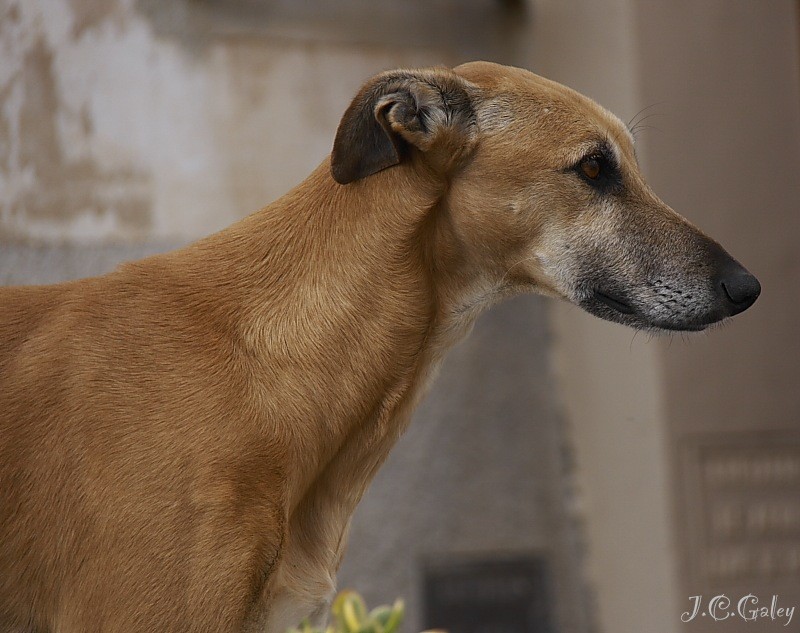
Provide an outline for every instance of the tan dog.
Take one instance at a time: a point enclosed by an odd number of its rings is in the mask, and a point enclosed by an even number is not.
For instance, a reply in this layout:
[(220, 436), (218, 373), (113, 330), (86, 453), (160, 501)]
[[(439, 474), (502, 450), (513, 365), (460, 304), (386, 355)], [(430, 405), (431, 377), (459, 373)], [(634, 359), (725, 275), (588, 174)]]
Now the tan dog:
[(476, 62), (450, 70), (390, 71), (364, 85), (343, 117), (331, 156), (304, 183), (273, 204), (217, 234), (181, 250), (129, 264), (106, 276), (52, 286), (0, 290), (0, 629), (59, 633), (208, 631), (281, 633), (285, 627), (324, 609), (332, 593), (352, 511), (403, 429), (448, 347), (466, 334), (480, 310), (501, 297), (529, 290), (565, 299), (605, 318), (648, 329), (697, 330), (747, 308), (759, 295), (759, 283), (716, 244), (658, 200), (642, 180), (628, 129), (607, 111), (573, 91), (522, 70)]

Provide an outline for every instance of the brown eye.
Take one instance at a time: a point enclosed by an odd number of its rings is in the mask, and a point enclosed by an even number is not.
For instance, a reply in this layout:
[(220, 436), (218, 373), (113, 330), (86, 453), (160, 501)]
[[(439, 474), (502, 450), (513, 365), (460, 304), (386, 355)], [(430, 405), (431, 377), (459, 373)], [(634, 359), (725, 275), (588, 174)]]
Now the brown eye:
[(588, 178), (592, 180), (598, 179), (601, 173), (601, 165), (599, 160), (594, 157), (590, 157), (583, 160), (580, 165), (583, 174)]

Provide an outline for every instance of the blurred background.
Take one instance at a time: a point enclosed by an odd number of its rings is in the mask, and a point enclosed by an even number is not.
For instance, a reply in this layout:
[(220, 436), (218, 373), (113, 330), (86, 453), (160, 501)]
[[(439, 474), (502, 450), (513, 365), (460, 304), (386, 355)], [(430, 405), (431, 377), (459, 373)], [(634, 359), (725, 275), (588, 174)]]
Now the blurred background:
[(800, 612), (793, 619), (713, 622), (703, 617), (681, 623), (694, 595), (757, 596), (763, 604), (800, 607), (800, 217), (800, 67), (798, 3), (794, 0), (338, 0), (0, 0), (0, 283), (42, 283), (105, 272), (123, 260), (169, 249), (219, 229), (272, 201), (304, 178), (329, 152), (339, 117), (362, 82), (374, 72), (400, 66), (448, 65), (479, 58), (520, 66), (560, 81), (596, 99), (626, 121), (641, 121), (636, 141), (643, 170), (657, 194), (716, 239), (760, 279), (764, 292), (754, 308), (708, 334), (651, 339), (550, 300), (528, 296), (499, 306), (483, 316), (472, 336), (452, 352), (434, 389), (358, 509), (338, 585), (362, 591), (371, 605), (405, 596), (409, 610), (407, 633), (431, 626), (448, 627), (454, 633), (611, 633), (800, 630)]

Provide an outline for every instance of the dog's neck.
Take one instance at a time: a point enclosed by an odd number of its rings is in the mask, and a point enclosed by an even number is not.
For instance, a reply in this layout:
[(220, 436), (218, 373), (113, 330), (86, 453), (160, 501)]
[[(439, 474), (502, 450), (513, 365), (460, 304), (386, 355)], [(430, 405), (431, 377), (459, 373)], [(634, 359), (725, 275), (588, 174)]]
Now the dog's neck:
[[(497, 279), (484, 271), (458, 234), (447, 206), (447, 180), (415, 165), (402, 164), (348, 185), (339, 185), (331, 178), (328, 158), (306, 180), (279, 200), (198, 245), (207, 245), (205, 256), (213, 257), (221, 240), (234, 243), (223, 251), (246, 261), (246, 265), (221, 265), (219, 283), (241, 287), (246, 318), (241, 319), (245, 328), (255, 332), (269, 314), (276, 293), (315, 289), (329, 294), (328, 301), (349, 304), (348, 292), (360, 285), (367, 295), (395, 290), (427, 294), (429, 326), (444, 331), (461, 329), (463, 323), (472, 321), (497, 293)], [(233, 270), (242, 276), (234, 281), (228, 274)]]
[[(293, 490), (307, 490), (349, 445), (357, 441), (371, 448), (360, 452), (353, 467), (364, 472), (351, 485), (353, 507), (406, 424), (412, 406), (424, 391), (446, 350), (466, 334), (488, 297), (487, 284), (461, 245), (445, 207), (447, 184), (432, 173), (403, 164), (343, 187), (332, 180), (327, 159), (307, 180), (279, 200), (228, 229), (193, 246), (197, 254), (206, 261), (221, 252), (240, 259), (237, 265), (219, 261), (219, 278), (208, 282), (238, 289), (238, 301), (229, 307), (236, 311), (245, 357), (258, 367), (261, 384), (252, 388), (269, 407), (275, 392), (306, 394), (307, 402), (293, 402), (294, 414), (317, 423), (302, 426), (315, 432), (296, 436)], [(306, 363), (331, 373), (323, 385), (303, 384)], [(314, 408), (315, 400), (341, 402), (341, 407), (323, 412)], [(275, 410), (269, 419), (284, 419), (288, 416)], [(333, 392), (333, 397), (317, 398), (314, 393)]]

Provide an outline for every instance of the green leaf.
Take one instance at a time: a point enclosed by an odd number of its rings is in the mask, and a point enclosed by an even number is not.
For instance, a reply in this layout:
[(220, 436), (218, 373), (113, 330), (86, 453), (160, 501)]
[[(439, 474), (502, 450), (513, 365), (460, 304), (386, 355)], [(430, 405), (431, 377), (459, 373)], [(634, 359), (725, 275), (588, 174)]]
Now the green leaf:
[(394, 633), (399, 627), (402, 622), (404, 615), (404, 603), (402, 600), (398, 599), (394, 604), (391, 610), (390, 616), (384, 626), (384, 633)]

